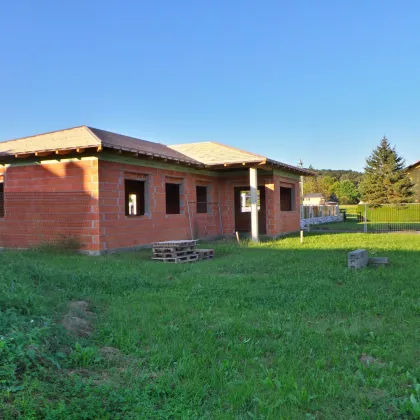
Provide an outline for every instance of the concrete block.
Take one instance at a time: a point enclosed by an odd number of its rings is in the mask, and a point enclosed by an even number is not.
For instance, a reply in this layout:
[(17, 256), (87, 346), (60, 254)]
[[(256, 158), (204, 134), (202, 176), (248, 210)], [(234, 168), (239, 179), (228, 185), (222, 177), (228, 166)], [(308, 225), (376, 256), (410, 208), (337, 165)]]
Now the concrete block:
[(370, 266), (380, 267), (381, 266), (385, 266), (389, 264), (389, 259), (385, 257), (377, 257), (373, 258), (369, 258), (368, 262)]
[(358, 269), (366, 267), (368, 264), (369, 259), (368, 255), (368, 251), (363, 249), (359, 249), (351, 252), (348, 255), (348, 268), (351, 269)]

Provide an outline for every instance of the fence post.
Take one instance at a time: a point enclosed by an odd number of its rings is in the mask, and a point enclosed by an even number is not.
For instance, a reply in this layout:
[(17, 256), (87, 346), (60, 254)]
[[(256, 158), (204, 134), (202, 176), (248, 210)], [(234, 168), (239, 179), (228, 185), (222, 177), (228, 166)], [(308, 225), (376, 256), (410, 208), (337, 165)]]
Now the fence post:
[(364, 207), (364, 233), (367, 233), (367, 205), (365, 202)]

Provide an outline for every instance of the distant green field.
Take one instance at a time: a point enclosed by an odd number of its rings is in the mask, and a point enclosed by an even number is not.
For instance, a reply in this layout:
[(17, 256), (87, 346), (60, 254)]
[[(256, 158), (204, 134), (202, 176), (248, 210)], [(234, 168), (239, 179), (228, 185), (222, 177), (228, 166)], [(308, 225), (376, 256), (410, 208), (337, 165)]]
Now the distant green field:
[[(419, 222), (420, 224), (420, 205), (416, 204), (409, 204), (407, 205), (391, 205), (376, 207), (370, 206), (366, 206), (366, 211), (367, 221), (370, 222), (384, 223)], [(356, 212), (360, 214), (364, 217), (365, 209), (365, 205), (357, 205), (356, 208)]]
[(369, 232), (374, 231), (420, 231), (420, 205), (416, 204), (409, 204), (407, 205), (390, 205), (377, 207), (369, 206), (366, 207), (366, 214), (364, 205), (340, 205), (340, 210), (346, 210), (346, 220), (342, 222), (334, 222), (311, 226), (311, 230), (324, 230), (363, 231), (365, 225), (364, 221), (366, 216), (367, 222), (367, 229)]

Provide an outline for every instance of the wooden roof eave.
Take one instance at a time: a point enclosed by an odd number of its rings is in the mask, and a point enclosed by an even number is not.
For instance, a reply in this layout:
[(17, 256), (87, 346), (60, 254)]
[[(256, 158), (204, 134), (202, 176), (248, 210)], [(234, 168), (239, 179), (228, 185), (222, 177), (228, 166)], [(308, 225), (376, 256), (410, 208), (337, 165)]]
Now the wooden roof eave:
[(313, 172), (309, 170), (302, 168), (297, 167), (290, 165), (284, 164), (280, 162), (269, 159), (267, 159), (266, 164), (271, 166), (277, 168), (288, 171), (301, 176), (313, 176), (317, 175)]
[(234, 162), (219, 163), (213, 164), (206, 164), (205, 167), (206, 169), (223, 170), (242, 168), (258, 167), (264, 164), (265, 162), (266, 161), (262, 161), (258, 160), (260, 161), (242, 162), (244, 161)]
[(13, 158), (20, 159), (24, 159), (32, 157), (45, 157), (57, 155), (67, 155), (73, 153), (79, 153), (77, 154), (83, 153), (90, 149), (97, 151), (99, 151), (99, 148), (96, 144), (91, 146), (76, 147), (66, 148), (60, 148), (37, 150), (38, 151), (19, 152), (15, 153), (11, 152), (10, 153), (6, 152), (0, 154), (0, 159), (9, 159), (13, 160)]
[(154, 159), (159, 160), (164, 162), (168, 162), (184, 166), (192, 166), (198, 168), (204, 168), (204, 165), (199, 162), (190, 161), (185, 159), (172, 157), (165, 155), (148, 152), (144, 152), (131, 148), (120, 147), (114, 146), (108, 144), (103, 146), (108, 149), (121, 155), (121, 154), (126, 153), (127, 156), (138, 158), (149, 159)]

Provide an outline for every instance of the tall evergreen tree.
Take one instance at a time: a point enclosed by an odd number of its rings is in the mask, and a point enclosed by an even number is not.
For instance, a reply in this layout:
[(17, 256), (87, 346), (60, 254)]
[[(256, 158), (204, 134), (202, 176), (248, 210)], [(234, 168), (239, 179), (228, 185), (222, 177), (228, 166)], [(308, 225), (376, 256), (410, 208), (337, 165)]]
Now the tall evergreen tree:
[(408, 175), (405, 171), (405, 162), (403, 157), (399, 156), (394, 147), (393, 149), (385, 136), (380, 143), (380, 144), (366, 160), (365, 171), (361, 182), (359, 188), (362, 194), (362, 198), (365, 202), (373, 204), (400, 203), (408, 203), (413, 201), (413, 185)]

